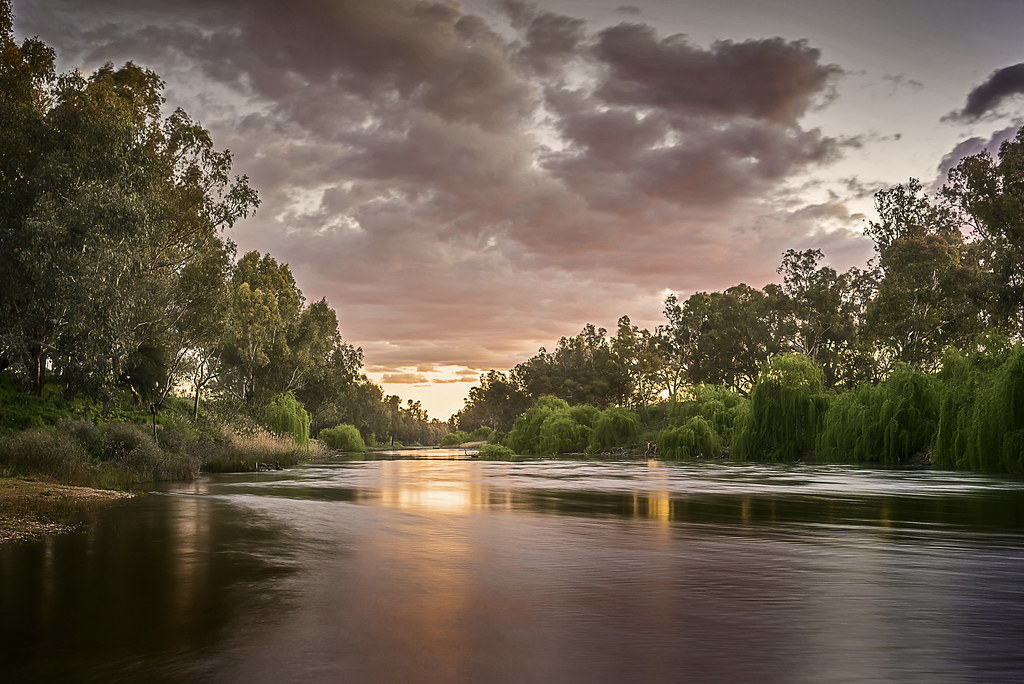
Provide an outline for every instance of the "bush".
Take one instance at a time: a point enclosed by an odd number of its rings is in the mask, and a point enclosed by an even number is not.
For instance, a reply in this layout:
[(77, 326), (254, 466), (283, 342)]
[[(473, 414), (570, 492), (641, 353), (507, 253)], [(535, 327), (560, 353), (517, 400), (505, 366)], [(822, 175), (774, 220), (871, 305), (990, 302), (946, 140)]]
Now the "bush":
[(478, 456), (483, 459), (506, 460), (515, 456), (515, 452), (511, 449), (505, 446), (498, 444), (489, 443), (483, 446), (480, 450)]
[(474, 430), (468, 435), (468, 439), (465, 441), (489, 441), (491, 436), (494, 432), (492, 428), (486, 425), (482, 425)]
[(53, 427), (25, 431), (6, 436), (0, 436), (0, 465), (7, 476), (32, 476), (41, 475), (71, 484), (82, 484), (88, 481), (90, 470), (89, 459), (79, 443), (70, 435)]
[(440, 442), (440, 446), (456, 446), (464, 443), (470, 441), (470, 434), (460, 430), (459, 431), (451, 432), (445, 435)]
[(348, 452), (365, 452), (367, 448), (358, 429), (351, 425), (345, 424), (341, 424), (334, 427), (320, 431), (319, 439), (332, 449)]

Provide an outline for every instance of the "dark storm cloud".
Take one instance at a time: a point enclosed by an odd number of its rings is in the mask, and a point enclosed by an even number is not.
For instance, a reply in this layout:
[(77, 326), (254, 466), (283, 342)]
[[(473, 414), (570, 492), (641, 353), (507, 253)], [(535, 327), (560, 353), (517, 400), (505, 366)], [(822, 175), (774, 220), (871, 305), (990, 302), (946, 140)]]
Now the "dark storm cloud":
[(1016, 95), (1024, 95), (1024, 62), (1000, 69), (992, 73), (986, 81), (972, 90), (968, 95), (963, 109), (948, 115), (947, 119), (971, 121), (994, 112), (1006, 101)]
[(598, 96), (609, 103), (665, 108), (680, 112), (732, 117), (741, 116), (790, 124), (800, 117), (840, 72), (837, 66), (819, 64), (820, 52), (802, 41), (788, 42), (780, 38), (744, 42), (720, 41), (705, 50), (691, 44), (683, 36), (673, 35), (660, 40), (652, 27), (641, 24), (621, 24), (600, 32), (594, 51), (597, 58), (609, 67), (608, 76), (598, 90)]
[[(496, 28), (455, 2), (335, 0), (182, 0), (173, 4), (155, 0), (51, 0), (43, 6), (15, 3), (19, 21), (76, 64), (88, 67), (131, 59), (151, 67), (168, 80), (168, 93), (211, 130), (218, 146), (232, 149), (238, 171), (248, 174), (262, 195), (260, 211), (231, 234), (244, 250), (260, 249), (288, 262), (310, 300), (326, 295), (338, 312), (345, 337), (364, 348), (368, 369), (392, 373), (395, 382), (428, 379), (421, 367), (459, 365), (474, 370), (509, 366), (592, 320), (608, 326), (641, 304), (657, 313), (661, 291), (726, 287), (740, 280), (761, 284), (774, 276), (774, 256), (814, 220), (840, 221), (842, 210), (811, 216), (772, 206), (765, 200), (797, 174), (838, 157), (845, 144), (801, 123), (804, 113), (827, 100), (838, 71), (805, 42), (773, 39), (735, 43), (723, 40), (704, 49), (641, 24), (625, 24), (594, 32), (585, 21), (520, 2), (502, 3), (510, 25)], [(788, 220), (751, 220), (768, 213)]]
[(972, 137), (957, 144), (952, 151), (944, 156), (938, 166), (936, 180), (932, 188), (932, 192), (937, 192), (947, 180), (949, 172), (961, 162), (964, 158), (986, 152), (994, 158), (998, 157), (998, 153), (1001, 145), (1014, 137), (1024, 124), (1024, 120), (1017, 120), (1015, 124), (994, 133), (987, 139), (979, 137)]

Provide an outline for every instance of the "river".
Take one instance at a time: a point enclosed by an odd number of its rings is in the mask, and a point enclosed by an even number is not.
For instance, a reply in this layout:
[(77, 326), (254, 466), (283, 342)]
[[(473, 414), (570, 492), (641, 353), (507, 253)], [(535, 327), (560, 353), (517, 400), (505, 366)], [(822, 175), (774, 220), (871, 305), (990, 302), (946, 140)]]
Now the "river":
[(169, 486), (91, 516), (82, 532), (0, 548), (0, 677), (3, 681), (274, 682), (907, 682), (1024, 681), (1024, 482), (1017, 479), (926, 470), (896, 471), (834, 466), (794, 466), (646, 461), (483, 460), (462, 458), (459, 451), (433, 451), (322, 463), (276, 472), (210, 476)]

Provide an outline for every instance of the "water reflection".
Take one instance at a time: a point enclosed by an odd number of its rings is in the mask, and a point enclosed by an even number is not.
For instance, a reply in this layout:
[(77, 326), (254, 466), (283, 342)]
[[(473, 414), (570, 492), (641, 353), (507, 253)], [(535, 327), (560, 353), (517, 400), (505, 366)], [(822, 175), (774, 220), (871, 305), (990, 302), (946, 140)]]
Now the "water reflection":
[(88, 532), (0, 550), (0, 664), (6, 681), (123, 681), (332, 682), (773, 681), (1004, 681), (1024, 679), (1024, 590), (1024, 483), (1010, 479), (931, 472), (901, 473), (855, 469), (675, 464), (660, 462), (489, 462), (476, 459), (397, 459), (329, 463), (281, 472), (209, 477), (136, 500), (95, 517)]

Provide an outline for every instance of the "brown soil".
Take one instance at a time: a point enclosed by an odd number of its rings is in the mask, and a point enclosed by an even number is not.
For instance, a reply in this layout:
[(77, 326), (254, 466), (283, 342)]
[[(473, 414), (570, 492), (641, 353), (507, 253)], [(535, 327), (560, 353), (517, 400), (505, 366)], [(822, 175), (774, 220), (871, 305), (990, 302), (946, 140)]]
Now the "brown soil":
[(130, 493), (73, 486), (15, 478), (0, 478), (0, 544), (74, 530), (78, 527), (83, 513), (100, 508), (115, 501), (134, 496)]

